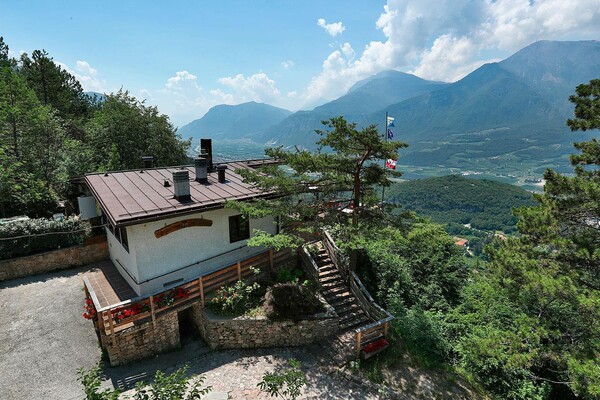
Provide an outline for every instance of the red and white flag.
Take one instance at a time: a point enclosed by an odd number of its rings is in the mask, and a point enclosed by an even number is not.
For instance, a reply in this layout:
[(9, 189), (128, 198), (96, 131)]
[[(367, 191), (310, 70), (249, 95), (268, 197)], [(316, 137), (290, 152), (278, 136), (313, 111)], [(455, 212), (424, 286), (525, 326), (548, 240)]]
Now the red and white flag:
[(394, 170), (396, 169), (396, 163), (397, 161), (392, 159), (388, 159), (386, 162), (385, 167)]

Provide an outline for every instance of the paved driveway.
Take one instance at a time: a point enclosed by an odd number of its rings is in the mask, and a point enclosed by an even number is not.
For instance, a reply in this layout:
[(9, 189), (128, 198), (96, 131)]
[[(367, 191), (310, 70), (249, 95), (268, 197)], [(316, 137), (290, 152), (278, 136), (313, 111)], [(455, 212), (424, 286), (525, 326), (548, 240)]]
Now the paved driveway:
[[(82, 317), (84, 296), (82, 280), (82, 274), (92, 267), (87, 266), (71, 270), (47, 274), (0, 283), (0, 399), (48, 399), (67, 400), (82, 399), (84, 395), (76, 371), (82, 367), (89, 369), (99, 362), (101, 355), (92, 323)], [(286, 360), (292, 357), (301, 359), (310, 385), (304, 391), (303, 398), (326, 399), (376, 399), (373, 393), (328, 371), (325, 366), (332, 363), (319, 345), (306, 347), (247, 350), (211, 351), (200, 341), (196, 340), (184, 344), (182, 349), (129, 365), (114, 368), (103, 367), (103, 387), (116, 387), (127, 391), (139, 380), (150, 380), (157, 368), (170, 373), (185, 364), (190, 366), (189, 375), (203, 374), (206, 378), (206, 383), (213, 386), (215, 392), (227, 393), (235, 399), (248, 398), (269, 398), (266, 394), (260, 393), (256, 386), (265, 371), (273, 371), (287, 364)]]
[(84, 293), (81, 274), (90, 267), (82, 267), (75, 269), (19, 279), (0, 283), (0, 399), (56, 399), (67, 400), (83, 398), (83, 392), (77, 378), (76, 370), (81, 367), (88, 369), (97, 364), (101, 355), (92, 323), (82, 317)]

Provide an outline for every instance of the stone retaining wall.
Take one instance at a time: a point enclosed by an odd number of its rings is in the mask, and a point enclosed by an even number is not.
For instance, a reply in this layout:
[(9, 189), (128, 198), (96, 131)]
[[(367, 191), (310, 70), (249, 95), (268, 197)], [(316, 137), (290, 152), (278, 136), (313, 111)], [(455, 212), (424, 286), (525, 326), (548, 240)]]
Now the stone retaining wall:
[(180, 340), (178, 316), (177, 312), (172, 312), (158, 317), (157, 316), (155, 326), (152, 321), (136, 325), (114, 334), (114, 345), (112, 335), (107, 336), (102, 332), (100, 332), (102, 347), (105, 348), (108, 354), (111, 366), (115, 366), (125, 364), (171, 350), (176, 349), (180, 347)]
[(12, 279), (55, 271), (83, 265), (103, 260), (109, 257), (107, 242), (105, 236), (102, 242), (70, 247), (37, 254), (0, 261), (0, 281)]
[(318, 314), (312, 317), (295, 322), (290, 320), (280, 321), (272, 321), (264, 317), (251, 318), (247, 317), (238, 317), (234, 318), (217, 316), (208, 309), (203, 309), (199, 306), (194, 306), (193, 313), (199, 332), (207, 344), (213, 349), (244, 348), (251, 348), (285, 346), (299, 346), (314, 343), (338, 332), (339, 328), (339, 319), (336, 315)]

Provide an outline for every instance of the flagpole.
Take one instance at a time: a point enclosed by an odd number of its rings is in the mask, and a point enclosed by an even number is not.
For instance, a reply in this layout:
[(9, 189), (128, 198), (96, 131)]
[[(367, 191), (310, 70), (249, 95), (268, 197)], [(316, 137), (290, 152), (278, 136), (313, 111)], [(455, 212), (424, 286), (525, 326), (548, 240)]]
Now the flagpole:
[[(386, 142), (387, 142), (388, 134), (387, 135), (388, 125), (388, 113), (386, 110), (384, 136)], [(383, 210), (384, 204), (385, 186), (382, 186), (382, 196), (381, 207)], [(384, 159), (383, 158), (384, 174), (388, 175), (387, 174), (386, 161), (388, 160)]]

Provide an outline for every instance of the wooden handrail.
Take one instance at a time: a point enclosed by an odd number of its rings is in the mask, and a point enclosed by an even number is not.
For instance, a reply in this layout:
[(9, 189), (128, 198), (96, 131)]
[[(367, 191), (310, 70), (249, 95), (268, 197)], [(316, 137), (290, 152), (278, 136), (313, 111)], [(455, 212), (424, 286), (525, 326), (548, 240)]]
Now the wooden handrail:
[(395, 317), (379, 305), (375, 301), (360, 279), (354, 271), (350, 271), (349, 260), (336, 245), (329, 232), (324, 230), (324, 246), (330, 258), (342, 275), (348, 282), (351, 291), (354, 295), (363, 309), (374, 322), (355, 330), (356, 342), (356, 352), (358, 358), (363, 346), (363, 338), (372, 334), (387, 337), (389, 324)]

